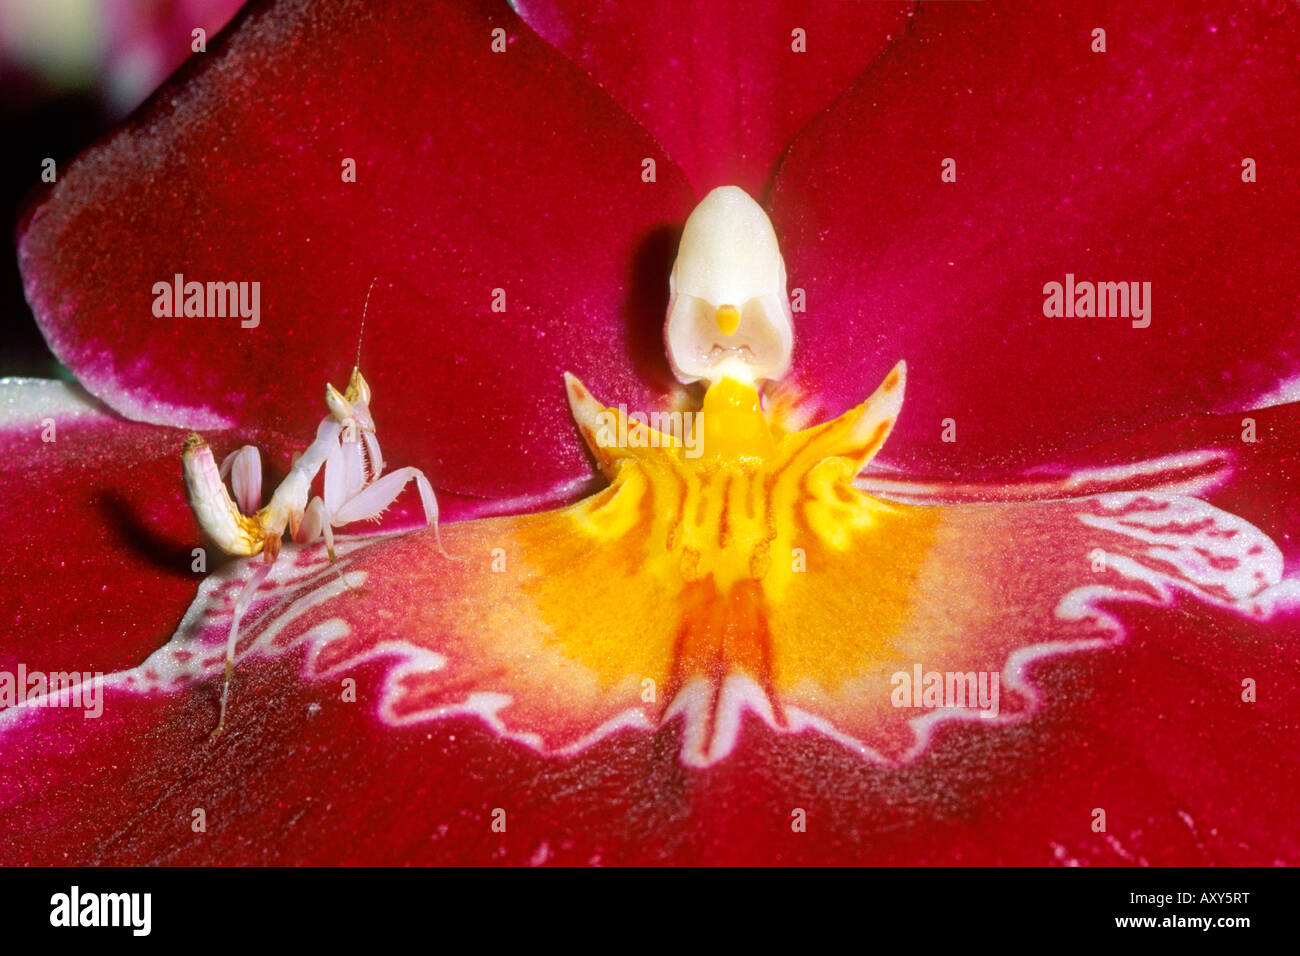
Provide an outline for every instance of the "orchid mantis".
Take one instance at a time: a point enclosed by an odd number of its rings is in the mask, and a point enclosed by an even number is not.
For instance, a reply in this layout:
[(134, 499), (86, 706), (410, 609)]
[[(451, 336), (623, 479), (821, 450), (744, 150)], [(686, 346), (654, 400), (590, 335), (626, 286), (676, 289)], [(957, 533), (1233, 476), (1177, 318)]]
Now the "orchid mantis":
[[(333, 529), (358, 521), (378, 519), (411, 480), (416, 484), (427, 524), (437, 533), (438, 505), (430, 483), (421, 470), (409, 466), (383, 475), (384, 464), (370, 410), (371, 390), (356, 366), (344, 394), (327, 383), (326, 401), (330, 414), (320, 422), (314, 441), (294, 464), (265, 507), (260, 507), (262, 479), (260, 455), (255, 447), (246, 445), (226, 458), (218, 469), (210, 448), (200, 435), (192, 433), (186, 438), (182, 458), (189, 502), (199, 524), (223, 552), (238, 556), (262, 555), (263, 560), (236, 599), (226, 651), (225, 672), (218, 724), (211, 736), (218, 737), (224, 726), (240, 622), (255, 593), (274, 567), (286, 529), (296, 544), (305, 545), (323, 537), (331, 562), (335, 561)], [(312, 482), (323, 467), (323, 496), (310, 497)], [(228, 475), (234, 497), (224, 484)]]

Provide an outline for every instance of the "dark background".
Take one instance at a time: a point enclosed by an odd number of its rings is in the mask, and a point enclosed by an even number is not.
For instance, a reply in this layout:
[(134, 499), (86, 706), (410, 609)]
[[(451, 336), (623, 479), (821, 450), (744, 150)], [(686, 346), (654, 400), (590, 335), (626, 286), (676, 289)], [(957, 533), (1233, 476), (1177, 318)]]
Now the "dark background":
[(42, 14), (44, 0), (0, 0), (0, 177), (0, 376), (71, 377), (48, 349), (23, 294), (15, 247), (15, 225), (25, 203), (39, 183), (43, 159), (53, 157), (62, 172), (67, 162), (124, 118), (191, 54), (192, 30), (203, 27), (209, 42), (239, 7), (242, 0), (130, 0), (125, 4), (104, 0), (85, 0), (68, 21), (54, 20), (58, 13)]
[(0, 163), (0, 217), (5, 225), (0, 256), (0, 376), (66, 377), (66, 372), (47, 348), (23, 295), (16, 255), (14, 227), (25, 198), (39, 179), (41, 163), (45, 157), (53, 157), (60, 167), (113, 123), (92, 94), (84, 93), (47, 98), (34, 93), (29, 100), (7, 95), (0, 107), (0, 127), (5, 145)]

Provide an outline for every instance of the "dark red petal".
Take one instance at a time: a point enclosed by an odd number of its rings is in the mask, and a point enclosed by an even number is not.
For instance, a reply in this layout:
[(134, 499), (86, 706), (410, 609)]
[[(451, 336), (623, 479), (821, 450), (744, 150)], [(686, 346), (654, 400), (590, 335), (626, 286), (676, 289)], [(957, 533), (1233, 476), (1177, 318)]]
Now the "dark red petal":
[[(736, 862), (1255, 864), (1300, 862), (1295, 791), (1300, 782), (1295, 701), (1300, 692), (1295, 608), (1258, 622), (1190, 600), (1168, 609), (1116, 604), (1129, 636), (1115, 647), (1041, 660), (1028, 675), (1042, 692), (1043, 707), (1025, 722), (1003, 727), (945, 725), (917, 761), (897, 768), (873, 764), (817, 734), (781, 735), (750, 719), (732, 756), (704, 771), (681, 767), (675, 729), (615, 734), (572, 757), (544, 757), (465, 718), (395, 728), (374, 718), (373, 704), (391, 660), (374, 659), (328, 679), (306, 680), (300, 652), (242, 660), (237, 674), (235, 719), (215, 745), (206, 742), (220, 686), (210, 681), (176, 693), (143, 695), (110, 689), (102, 717), (90, 721), (74, 710), (25, 711), (0, 716), (0, 860), (27, 863), (389, 862), (529, 863)], [(1248, 457), (1221, 491), (1247, 501), (1296, 487), (1295, 457)], [(1260, 412), (1260, 428), (1270, 441), (1292, 441), (1300, 431), (1300, 405)], [(1202, 421), (1167, 425), (1173, 448), (1197, 448)], [(1240, 698), (1246, 677), (1259, 684), (1255, 704)], [(343, 676), (357, 680), (357, 703), (345, 702)], [(795, 809), (807, 811), (807, 832), (790, 828)], [(1106, 811), (1106, 832), (1092, 829), (1097, 808)], [(506, 832), (491, 828), (497, 810), (505, 812)], [(1215, 449), (1232, 457), (1237, 448), (1222, 440)], [(1262, 531), (1276, 535), (1278, 526), (1257, 517)], [(1283, 513), (1262, 502), (1259, 516)]]
[[(904, 32), (911, 5), (890, 3), (799, 2), (795, 0), (758, 4), (737, 0), (688, 5), (672, 0), (598, 6), (571, 0), (523, 0), (515, 6), (532, 28), (580, 64), (651, 132), (685, 171), (700, 196), (719, 185), (738, 185), (755, 195), (763, 194), (784, 148), (812, 117), (831, 103), (891, 41)], [(804, 52), (795, 52), (795, 29), (804, 30)]]
[[(207, 549), (196, 571), (194, 548), (205, 548), (186, 501), (179, 460), (184, 432), (120, 420), (72, 386), (54, 382), (10, 380), (0, 385), (4, 418), (0, 420), (0, 493), (6, 520), (0, 524), (0, 623), (0, 669), (11, 672), (21, 663), (31, 670), (116, 670), (139, 663), (173, 632), (206, 572), (220, 564), (220, 556)], [(288, 449), (271, 446), (272, 435), (259, 436), (270, 467), (288, 465)], [(214, 437), (219, 455), (234, 449), (229, 436)]]
[[(877, 62), (854, 90), (799, 137), (778, 176), (772, 204), (793, 287), (806, 289), (808, 313), (797, 317), (796, 373), (803, 387), (838, 410), (849, 405), (900, 357), (909, 361), (909, 399), (886, 453), (909, 469), (958, 475), (1009, 474), (1101, 437), (1186, 413), (1247, 407), (1300, 368), (1300, 325), (1297, 321), (1300, 181), (1300, 85), (1295, 81), (1300, 19), (1294, 8), (1271, 14), (1267, 5), (1146, 4), (997, 7), (946, 2), (918, 11), (912, 33)], [(1069, 274), (1088, 281), (1150, 281), (1151, 327), (1134, 329), (1129, 318), (1047, 318), (1044, 286)], [(1105, 28), (1107, 53), (1092, 53), (1092, 29)], [(1243, 183), (1242, 159), (1257, 162), (1258, 183)], [(956, 182), (940, 181), (943, 159), (956, 160)], [(942, 441), (945, 419), (955, 423), (955, 442)]]
[[(668, 376), (658, 341), (670, 251), (659, 228), (681, 223), (690, 208), (690, 193), (680, 172), (635, 123), (501, 3), (394, 3), (257, 3), (123, 128), (74, 163), (23, 225), (20, 252), (29, 299), (56, 353), (91, 391), (128, 417), (170, 424), (272, 428), (308, 440), (322, 413), (325, 381), (342, 386), (354, 361), (367, 287), (377, 277), (360, 352), (389, 463), (423, 467), (438, 487), (482, 498), (531, 494), (589, 473), (568, 415), (561, 376), (565, 368), (642, 406)], [(260, 325), (244, 329), (238, 317), (157, 318), (153, 286), (178, 274), (199, 282), (260, 282)], [(642, 182), (642, 158), (655, 159), (657, 182)], [(496, 28), (506, 30), (508, 53), (491, 52)], [(345, 159), (355, 159), (357, 182), (343, 182)], [(506, 312), (493, 312), (494, 289), (504, 289)]]

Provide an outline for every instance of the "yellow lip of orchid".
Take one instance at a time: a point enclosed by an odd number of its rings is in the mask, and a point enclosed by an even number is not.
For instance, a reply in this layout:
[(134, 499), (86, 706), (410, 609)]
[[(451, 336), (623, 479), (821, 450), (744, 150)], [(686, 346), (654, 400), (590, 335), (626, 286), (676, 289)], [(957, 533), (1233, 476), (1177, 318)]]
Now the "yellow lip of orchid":
[(789, 579), (790, 555), (814, 538), (831, 551), (845, 548), (851, 536), (874, 527), (895, 509), (854, 489), (853, 481), (884, 443), (902, 406), (906, 365), (900, 361), (868, 401), (832, 421), (804, 430), (775, 435), (753, 385), (726, 376), (709, 387), (690, 427), (701, 437), (697, 456), (690, 456), (686, 444), (637, 424), (614, 430), (629, 437), (624, 447), (612, 448), (598, 437), (601, 418), (627, 414), (601, 405), (574, 376), (566, 376), (571, 406), (582, 435), (613, 484), (608, 492), (574, 506), (571, 512), (579, 533), (591, 538), (593, 546), (622, 552), (645, 529), (643, 516), (648, 502), (654, 502), (653, 528), (636, 560), (670, 593), (705, 606), (699, 587), (721, 601), (742, 600), (758, 622), (766, 619), (768, 602), (779, 600)]

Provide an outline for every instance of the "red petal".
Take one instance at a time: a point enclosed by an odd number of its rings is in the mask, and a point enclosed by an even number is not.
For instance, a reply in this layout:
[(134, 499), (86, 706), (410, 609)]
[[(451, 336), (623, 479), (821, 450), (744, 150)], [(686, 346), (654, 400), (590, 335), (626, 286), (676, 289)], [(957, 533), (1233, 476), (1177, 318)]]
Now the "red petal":
[[(682, 222), (691, 204), (684, 178), (643, 131), (501, 4), (288, 3), (255, 6), (122, 129), (74, 163), (23, 226), (20, 249), (28, 296), (54, 349), (90, 390), (129, 417), (170, 424), (258, 426), (310, 439), (326, 381), (344, 382), (355, 356), (367, 286), (377, 276), (362, 346), (362, 366), (374, 387), (379, 433), (391, 463), (423, 467), (441, 489), (492, 497), (540, 492), (590, 470), (567, 415), (561, 373), (567, 368), (643, 404), (668, 375), (658, 342), (670, 251), (657, 228)], [(178, 274), (197, 282), (260, 282), (260, 325), (242, 329), (240, 318), (156, 318), (154, 285)], [(493, 28), (509, 33), (508, 53), (492, 53)], [(643, 157), (657, 162), (657, 182), (641, 181)], [(504, 289), (507, 312), (492, 312), (493, 289)], [(357, 182), (343, 182), (344, 159), (355, 158)]]
[[(516, 5), (522, 17), (543, 37), (568, 54), (648, 128), (686, 172), (700, 196), (719, 185), (738, 185), (757, 196), (765, 192), (781, 152), (812, 117), (831, 103), (906, 26), (910, 5), (885, 3), (799, 2), (795, 0), (758, 4), (737, 0), (688, 5), (671, 0), (599, 6), (569, 0), (524, 0)], [(795, 29), (804, 30), (804, 52), (795, 52)]]
[[(374, 718), (374, 707), (391, 659), (374, 659), (328, 679), (304, 680), (305, 657), (297, 652), (240, 661), (234, 721), (217, 744), (206, 744), (219, 688), (212, 681), (179, 693), (144, 695), (113, 688), (97, 721), (68, 710), (31, 711), (0, 717), (0, 858), (8, 862), (501, 862), (520, 863), (743, 862), (1240, 864), (1300, 861), (1294, 790), (1300, 783), (1294, 700), (1300, 692), (1294, 609), (1263, 623), (1187, 600), (1171, 610), (1115, 605), (1129, 635), (1114, 648), (1041, 660), (1029, 673), (1045, 704), (1028, 720), (1004, 727), (945, 725), (920, 757), (900, 768), (871, 763), (817, 734), (781, 735), (750, 719), (731, 758), (700, 771), (680, 766), (676, 728), (618, 733), (571, 757), (544, 757), (465, 718), (395, 728)], [(1267, 475), (1244, 465), (1222, 491), (1257, 499), (1296, 477), (1293, 460), (1281, 458)], [(1261, 412), (1261, 433), (1283, 442), (1300, 430), (1300, 405)], [(1191, 448), (1200, 422), (1184, 422), (1167, 428), (1174, 447)], [(1261, 688), (1256, 704), (1241, 701), (1241, 681), (1250, 676)], [(357, 680), (357, 704), (343, 701), (342, 676)], [(807, 833), (792, 831), (791, 813), (807, 811)], [(1091, 828), (1098, 807), (1108, 814), (1105, 834)], [(497, 810), (505, 811), (506, 832), (491, 828)], [(195, 809), (202, 809), (206, 830), (195, 832)]]
[[(0, 623), (0, 668), (11, 672), (21, 663), (31, 670), (116, 670), (135, 665), (159, 646), (176, 627), (203, 576), (222, 562), (222, 556), (203, 542), (186, 501), (180, 466), (183, 432), (120, 420), (75, 388), (56, 382), (10, 380), (0, 386), (4, 417), (0, 421), (0, 494), (7, 520), (0, 524)], [(268, 472), (283, 474), (296, 447), (271, 433), (238, 436), (261, 445)], [(216, 435), (212, 439), (221, 456), (237, 446), (232, 435)], [(195, 548), (203, 548), (202, 565), (195, 571)]]
[[(800, 136), (779, 173), (772, 203), (793, 286), (806, 289), (808, 314), (799, 317), (796, 370), (804, 389), (840, 409), (900, 357), (915, 372), (907, 404), (889, 450), (912, 471), (1009, 474), (1117, 429), (1126, 430), (1190, 412), (1246, 407), (1300, 366), (1300, 324), (1296, 323), (1300, 150), (1300, 86), (1294, 81), (1300, 31), (1294, 11), (1270, 16), (1263, 3), (1228, 12), (1190, 6), (1072, 4), (1068, 10), (939, 3), (917, 12), (913, 33), (879, 60), (854, 90)], [(1151, 327), (1135, 329), (1127, 318), (1046, 318), (1044, 286), (1071, 273), (1081, 280), (1151, 282)], [(1258, 162), (1258, 183), (1242, 182), (1243, 156)], [(1106, 29), (1107, 53), (1091, 52), (1093, 28)], [(956, 182), (941, 182), (943, 159), (956, 159)], [(941, 441), (945, 419), (955, 420), (955, 443)]]

